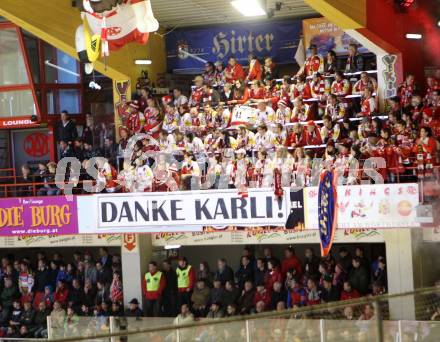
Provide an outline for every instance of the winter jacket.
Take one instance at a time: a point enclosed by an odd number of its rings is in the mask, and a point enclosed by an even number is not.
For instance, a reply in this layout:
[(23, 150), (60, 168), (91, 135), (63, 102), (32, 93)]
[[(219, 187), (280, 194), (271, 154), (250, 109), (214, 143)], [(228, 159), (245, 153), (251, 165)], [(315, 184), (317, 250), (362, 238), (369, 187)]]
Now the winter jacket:
[(206, 307), (208, 304), (210, 297), (210, 291), (208, 287), (205, 287), (201, 290), (196, 287), (193, 292), (191, 298), (192, 303), (193, 301), (193, 307), (197, 309), (198, 308)]
[(252, 309), (254, 305), (255, 290), (254, 288), (249, 291), (244, 291), (237, 301), (238, 311), (241, 313), (246, 314), (250, 314), (251, 310)]
[(359, 291), (360, 294), (363, 295), (367, 294), (368, 290), (369, 282), (368, 272), (362, 267), (358, 267), (360, 268), (353, 268), (350, 273), (349, 278), (349, 280), (353, 288)]

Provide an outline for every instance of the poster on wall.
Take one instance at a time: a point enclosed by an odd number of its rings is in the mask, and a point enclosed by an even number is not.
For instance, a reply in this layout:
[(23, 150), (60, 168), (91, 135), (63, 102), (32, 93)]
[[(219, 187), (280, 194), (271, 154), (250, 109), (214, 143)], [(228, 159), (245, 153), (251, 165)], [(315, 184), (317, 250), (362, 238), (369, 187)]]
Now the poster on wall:
[(76, 197), (54, 196), (50, 197), (31, 197), (0, 199), (0, 236), (6, 236), (33, 235), (55, 235), (78, 234), (78, 219)]
[[(271, 56), (277, 64), (294, 63), (294, 56), (300, 39), (301, 29), (301, 20), (296, 20), (250, 23), (237, 23), (224, 26), (209, 27), (190, 29), (178, 29), (171, 32), (166, 36), (167, 63), (169, 71), (180, 69), (204, 69), (204, 60), (213, 62), (222, 61), (226, 64), (229, 56), (236, 56), (241, 64), (247, 64), (248, 55), (252, 53), (261, 59), (267, 56)], [(199, 59), (193, 58), (184, 52), (194, 55)]]
[(16, 170), (20, 170), (22, 165), (27, 164), (32, 168), (37, 169), (38, 163), (42, 162), (46, 164), (51, 160), (50, 151), (50, 140), (49, 131), (46, 129), (33, 129), (31, 130), (22, 130), (12, 131), (13, 153), (14, 166)]
[(328, 51), (333, 50), (338, 55), (343, 55), (348, 53), (348, 48), (349, 44), (354, 43), (359, 44), (359, 53), (365, 53), (369, 52), (366, 48), (362, 47), (357, 41), (346, 33), (340, 28), (322, 16), (321, 18), (303, 19), (303, 31), (305, 46), (306, 50), (312, 44), (316, 44), (321, 55), (325, 56)]
[[(419, 204), (419, 193), (418, 184), (414, 183), (406, 184), (385, 184), (369, 185), (347, 186), (338, 186), (338, 206), (337, 204), (338, 215), (337, 228), (377, 228), (420, 227), (420, 223), (417, 220), (417, 214), (416, 209)], [(318, 229), (318, 191), (316, 187), (312, 187), (304, 189), (305, 211), (305, 224), (307, 229)]]

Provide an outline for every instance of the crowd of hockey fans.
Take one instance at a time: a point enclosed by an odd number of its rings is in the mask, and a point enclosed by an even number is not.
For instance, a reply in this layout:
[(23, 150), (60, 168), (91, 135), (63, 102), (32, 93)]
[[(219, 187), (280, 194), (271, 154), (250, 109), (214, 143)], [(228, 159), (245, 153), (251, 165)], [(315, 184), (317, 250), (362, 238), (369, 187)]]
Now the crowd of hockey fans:
[[(203, 261), (195, 265), (182, 256), (175, 261), (167, 259), (160, 263), (150, 261), (148, 271), (142, 278), (143, 302), (132, 298), (124, 310), (121, 271), (121, 260), (119, 255), (109, 255), (107, 248), (100, 248), (97, 255), (87, 252), (77, 252), (67, 261), (59, 252), (49, 256), (42, 252), (37, 253), (36, 258), (25, 257), (18, 259), (11, 255), (2, 255), (0, 269), (0, 337), (47, 337), (47, 317), (50, 316), (52, 330), (58, 337), (81, 335), (86, 326), (97, 330), (108, 329), (110, 316), (119, 317), (120, 326), (124, 325), (122, 318), (161, 317), (174, 317), (176, 324), (188, 323), (198, 319), (230, 317), (272, 311), (282, 312), (289, 308), (296, 308), (383, 294), (387, 292), (387, 271), (386, 260), (383, 255), (374, 255), (372, 259), (366, 258), (363, 247), (357, 247), (352, 255), (345, 247), (340, 247), (323, 259), (318, 257), (312, 248), (307, 248), (303, 255), (296, 255), (293, 247), (287, 247), (282, 255), (274, 255), (270, 247), (265, 247), (261, 255), (254, 256), (251, 248), (242, 249), (239, 266), (234, 271), (225, 258), (220, 257), (215, 265)], [(337, 310), (313, 314), (297, 315), (294, 319), (309, 318), (324, 318), (354, 320), (372, 320), (376, 315), (371, 305), (347, 305)], [(428, 320), (439, 320), (440, 300), (438, 295), (430, 295), (429, 306), (421, 319)], [(389, 312), (385, 301), (381, 307), (381, 313), (385, 319)]]
[[(221, 62), (207, 63), (205, 72), (195, 77), (190, 93), (185, 94), (176, 87), (169, 96), (154, 97), (148, 88), (140, 88), (135, 100), (122, 104), (119, 111), (123, 125), (118, 127), (119, 141), (115, 141), (114, 133), (103, 125), (96, 128), (92, 115), (87, 114), (81, 138), (67, 112), (63, 112), (56, 132), (60, 157), (76, 157), (82, 164), (81, 176), (70, 180), (77, 184), (90, 181), (102, 185), (95, 191), (120, 192), (167, 191), (194, 189), (262, 187), (310, 185), (314, 158), (320, 158), (346, 176), (346, 184), (358, 184), (365, 175), (362, 171), (366, 159), (379, 156), (384, 159), (386, 167), (379, 163), (369, 163), (365, 168), (376, 167), (385, 182), (405, 182), (432, 175), (438, 162), (438, 137), (440, 133), (440, 69), (425, 80), (415, 80), (413, 75), (407, 75), (403, 83), (399, 85), (396, 96), (385, 100), (385, 107), (380, 111), (376, 95), (379, 91), (374, 71), (366, 70), (362, 55), (358, 53), (356, 45), (351, 44), (347, 60), (343, 61), (341, 70), (336, 69), (336, 55), (330, 50), (324, 58), (319, 55), (316, 45), (310, 46), (310, 55), (297, 74), (280, 77), (277, 67), (270, 57), (261, 62), (254, 56), (249, 56), (249, 67), (245, 68), (233, 57), (229, 58), (226, 68)], [(39, 164), (37, 172), (31, 171), (25, 164), (22, 168), (23, 177), (15, 182), (23, 184), (13, 192), (22, 195), (56, 195), (61, 193), (54, 183), (57, 164)], [(93, 157), (105, 157), (109, 162), (97, 162), (98, 173), (92, 176), (84, 171), (91, 166)], [(282, 175), (279, 185), (275, 175), (278, 171)], [(31, 187), (26, 184), (36, 182), (40, 185)]]

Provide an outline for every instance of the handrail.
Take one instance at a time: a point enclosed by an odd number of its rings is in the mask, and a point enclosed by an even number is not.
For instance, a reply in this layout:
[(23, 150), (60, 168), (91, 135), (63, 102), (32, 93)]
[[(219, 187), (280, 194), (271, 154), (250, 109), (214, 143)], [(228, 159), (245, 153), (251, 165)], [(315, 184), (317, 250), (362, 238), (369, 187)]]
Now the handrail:
[(370, 297), (365, 297), (345, 301), (335, 302), (290, 309), (279, 312), (265, 312), (258, 314), (231, 317), (206, 321), (175, 325), (170, 325), (151, 328), (136, 329), (107, 334), (98, 334), (86, 337), (68, 337), (50, 340), (56, 342), (60, 342), (81, 341), (93, 339), (115, 337), (136, 335), (157, 332), (171, 331), (177, 329), (181, 329), (194, 328), (203, 326), (222, 325), (234, 322), (243, 322), (266, 318), (281, 318), (296, 314), (299, 314), (344, 308), (347, 306), (371, 304), (396, 298), (416, 295), (431, 294), (439, 291), (439, 287), (429, 287), (406, 292), (398, 294), (387, 294)]

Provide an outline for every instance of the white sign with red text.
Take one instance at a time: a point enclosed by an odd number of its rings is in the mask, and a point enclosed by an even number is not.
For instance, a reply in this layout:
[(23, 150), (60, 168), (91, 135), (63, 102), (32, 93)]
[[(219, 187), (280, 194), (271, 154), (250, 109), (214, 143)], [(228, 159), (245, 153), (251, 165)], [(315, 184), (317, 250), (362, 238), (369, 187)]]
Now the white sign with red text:
[[(337, 191), (338, 202), (337, 223), (337, 228), (379, 228), (420, 227), (417, 217), (416, 209), (419, 204), (419, 191), (418, 184), (414, 183), (406, 184), (388, 184), (345, 186), (338, 186)], [(305, 223), (306, 229), (318, 229), (318, 187), (304, 188), (305, 216)]]

